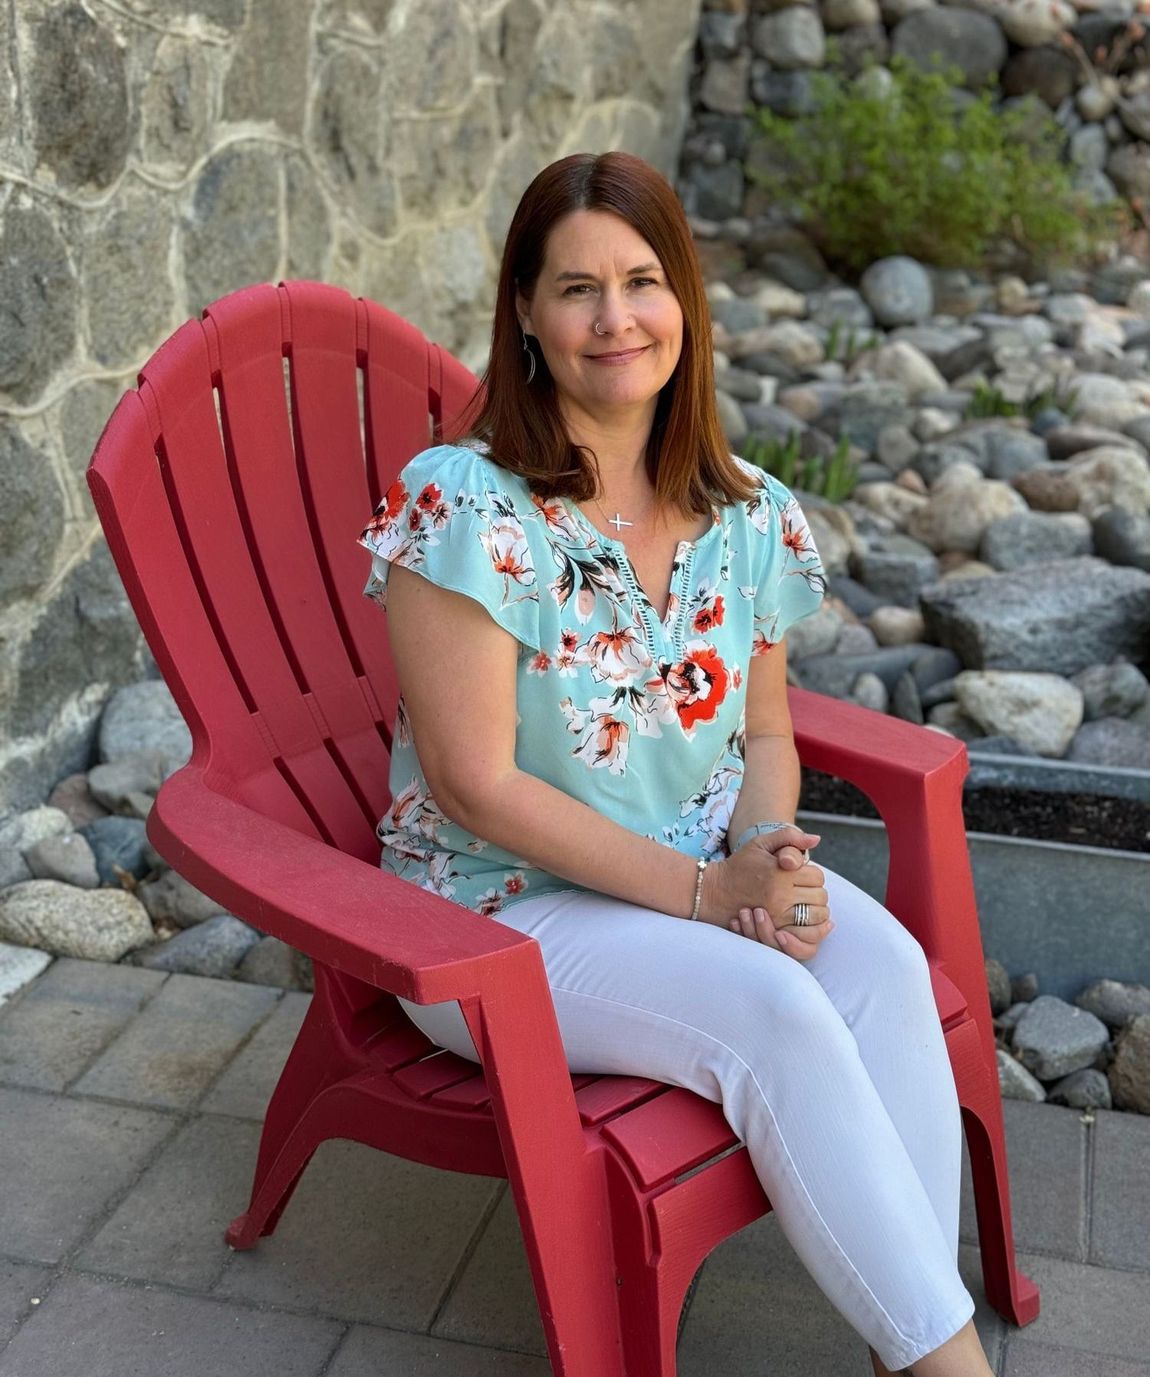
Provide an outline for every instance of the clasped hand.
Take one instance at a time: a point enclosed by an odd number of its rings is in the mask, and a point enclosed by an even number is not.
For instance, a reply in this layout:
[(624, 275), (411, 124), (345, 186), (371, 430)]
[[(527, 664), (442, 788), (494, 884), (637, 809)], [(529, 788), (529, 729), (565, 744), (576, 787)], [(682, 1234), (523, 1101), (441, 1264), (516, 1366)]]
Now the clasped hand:
[[(716, 915), (708, 920), (804, 961), (810, 959), (835, 925), (829, 916), (828, 897), (822, 870), (802, 855), (817, 845), (821, 836), (809, 833), (796, 826), (757, 836), (716, 866)], [(798, 926), (793, 923), (794, 906), (802, 901), (808, 905), (811, 924)]]

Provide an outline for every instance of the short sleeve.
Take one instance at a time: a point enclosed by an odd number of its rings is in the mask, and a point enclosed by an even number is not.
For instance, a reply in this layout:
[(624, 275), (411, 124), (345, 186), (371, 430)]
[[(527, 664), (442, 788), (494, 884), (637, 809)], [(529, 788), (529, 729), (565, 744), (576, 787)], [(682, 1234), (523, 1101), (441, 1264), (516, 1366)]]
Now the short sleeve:
[(535, 560), (513, 489), (520, 481), (477, 452), (462, 446), (440, 445), (421, 452), (406, 465), (386, 493), (357, 540), (372, 553), (371, 570), (363, 593), (386, 608), (388, 576), (393, 563), (409, 568), (439, 586), (467, 596), (480, 603), (500, 626), (533, 651), (540, 651), (539, 602)]
[(757, 469), (752, 471), (761, 487), (746, 503), (750, 525), (758, 539), (752, 562), (755, 573), (755, 653), (762, 653), (783, 639), (791, 626), (819, 608), (827, 587), (822, 562), (801, 507), (789, 489), (774, 476)]

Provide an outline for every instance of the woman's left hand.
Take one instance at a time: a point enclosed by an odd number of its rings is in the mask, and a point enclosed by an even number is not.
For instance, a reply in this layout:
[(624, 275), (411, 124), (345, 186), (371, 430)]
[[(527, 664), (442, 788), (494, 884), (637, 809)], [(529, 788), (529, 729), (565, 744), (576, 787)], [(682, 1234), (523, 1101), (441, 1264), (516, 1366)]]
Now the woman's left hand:
[[(810, 959), (835, 926), (833, 918), (819, 924), (805, 925), (786, 924), (776, 929), (766, 910), (743, 909), (730, 924), (731, 930), (767, 945), (771, 945), (801, 961)], [(756, 839), (771, 850), (781, 870), (798, 870), (809, 862), (809, 851), (785, 839), (790, 827)], [(822, 839), (819, 834), (807, 833), (796, 825), (793, 830), (813, 847)]]

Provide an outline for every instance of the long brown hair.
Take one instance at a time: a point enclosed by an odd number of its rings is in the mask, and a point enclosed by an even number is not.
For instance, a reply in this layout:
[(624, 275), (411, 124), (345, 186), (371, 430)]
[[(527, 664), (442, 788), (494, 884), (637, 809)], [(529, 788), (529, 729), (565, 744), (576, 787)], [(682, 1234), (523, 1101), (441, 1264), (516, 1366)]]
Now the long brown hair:
[(545, 167), (524, 191), (508, 231), (500, 270), (489, 360), (480, 387), (463, 414), (456, 434), (486, 442), (492, 459), (526, 479), (536, 494), (590, 500), (598, 489), (595, 457), (588, 447), (573, 445), (563, 424), (553, 379), (538, 347), (533, 348), (537, 371), (531, 384), (516, 311), (516, 290), (530, 301), (543, 265), (549, 234), (560, 218), (577, 210), (606, 211), (621, 217), (654, 249), (683, 313), (682, 349), (673, 374), (660, 392), (645, 455), (647, 468), (659, 501), (674, 504), (685, 514), (710, 512), (712, 502), (731, 503), (750, 497), (756, 486), (732, 461), (715, 404), (710, 315), (689, 226), (679, 200), (665, 178), (646, 161), (621, 151), (572, 154)]

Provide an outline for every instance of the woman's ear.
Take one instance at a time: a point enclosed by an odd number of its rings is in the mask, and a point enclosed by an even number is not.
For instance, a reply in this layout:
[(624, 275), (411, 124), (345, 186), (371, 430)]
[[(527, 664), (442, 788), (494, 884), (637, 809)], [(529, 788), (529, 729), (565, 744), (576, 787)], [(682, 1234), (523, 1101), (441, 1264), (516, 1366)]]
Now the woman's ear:
[(530, 312), (530, 302), (517, 290), (515, 301), (515, 307), (520, 329), (526, 333), (533, 333), (531, 325)]

